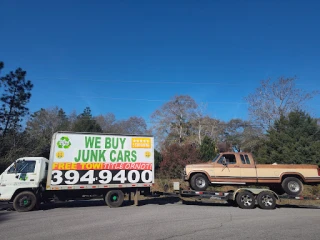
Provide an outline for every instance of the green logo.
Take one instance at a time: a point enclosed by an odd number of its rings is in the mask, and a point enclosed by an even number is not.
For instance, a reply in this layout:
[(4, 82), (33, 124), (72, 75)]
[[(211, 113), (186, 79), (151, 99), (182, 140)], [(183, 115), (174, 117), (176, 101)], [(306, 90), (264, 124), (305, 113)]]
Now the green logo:
[(57, 144), (58, 148), (62, 148), (67, 149), (71, 146), (71, 143), (68, 137), (64, 136), (57, 142)]
[(27, 174), (25, 173), (21, 173), (19, 179), (19, 180), (26, 181), (28, 178)]

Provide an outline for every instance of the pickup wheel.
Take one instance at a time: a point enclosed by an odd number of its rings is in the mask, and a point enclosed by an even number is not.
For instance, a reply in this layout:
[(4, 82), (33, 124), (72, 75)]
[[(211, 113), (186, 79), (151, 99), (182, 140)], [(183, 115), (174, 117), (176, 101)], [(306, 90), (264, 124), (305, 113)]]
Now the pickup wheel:
[(194, 190), (201, 191), (205, 191), (207, 188), (209, 183), (207, 178), (204, 174), (200, 173), (197, 173), (191, 177), (190, 184), (192, 189)]
[(281, 185), (282, 185), (283, 190), (289, 195), (297, 196), (298, 195), (303, 191), (303, 185), (302, 183), (298, 178), (294, 177), (288, 177), (283, 180)]
[(37, 203), (37, 199), (34, 193), (29, 191), (23, 191), (16, 196), (13, 201), (13, 205), (14, 209), (18, 212), (25, 212), (33, 210)]
[(273, 193), (267, 191), (263, 191), (258, 195), (257, 200), (258, 204), (261, 209), (275, 209), (276, 207), (276, 199)]
[(107, 205), (111, 208), (120, 207), (122, 204), (124, 200), (124, 195), (122, 191), (120, 190), (110, 190), (105, 196), (105, 201)]
[(255, 206), (255, 198), (253, 194), (251, 192), (247, 191), (242, 191), (244, 192), (239, 192), (236, 197), (236, 201), (239, 207), (243, 209), (253, 209)]

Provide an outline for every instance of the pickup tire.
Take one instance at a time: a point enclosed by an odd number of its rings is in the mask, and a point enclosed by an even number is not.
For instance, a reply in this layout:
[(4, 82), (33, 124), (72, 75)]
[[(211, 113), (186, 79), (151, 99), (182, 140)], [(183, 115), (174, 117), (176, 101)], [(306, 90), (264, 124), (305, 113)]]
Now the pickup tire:
[(24, 191), (16, 195), (13, 201), (13, 208), (18, 212), (25, 212), (33, 210), (37, 203), (37, 198), (33, 192), (28, 191)]
[(205, 191), (209, 185), (207, 177), (203, 174), (201, 173), (197, 173), (191, 177), (190, 184), (192, 189), (194, 190), (201, 191)]
[(294, 177), (288, 177), (283, 180), (281, 185), (282, 185), (283, 190), (289, 195), (296, 196), (302, 193), (303, 189), (303, 185), (301, 181), (298, 178)]
[(255, 206), (255, 198), (253, 194), (251, 192), (247, 191), (242, 191), (244, 192), (239, 192), (236, 197), (236, 201), (239, 207), (243, 209), (253, 209)]
[(273, 193), (269, 191), (264, 191), (258, 194), (257, 199), (258, 204), (261, 209), (275, 209), (276, 207), (276, 199)]
[(124, 200), (124, 195), (122, 191), (120, 190), (110, 190), (105, 196), (105, 201), (107, 205), (111, 208), (113, 208), (120, 207), (122, 204)]

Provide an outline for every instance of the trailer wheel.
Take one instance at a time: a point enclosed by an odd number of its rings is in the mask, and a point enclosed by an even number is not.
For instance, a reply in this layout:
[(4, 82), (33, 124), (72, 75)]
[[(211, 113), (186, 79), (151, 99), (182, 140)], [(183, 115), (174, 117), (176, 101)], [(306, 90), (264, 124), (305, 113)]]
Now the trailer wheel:
[(122, 204), (124, 199), (124, 195), (122, 191), (120, 190), (110, 190), (105, 196), (105, 201), (107, 205), (111, 208), (120, 207)]
[(36, 205), (37, 201), (37, 199), (34, 193), (29, 191), (23, 191), (16, 196), (13, 201), (13, 205), (14, 209), (18, 212), (25, 212), (33, 210)]
[(190, 181), (191, 188), (194, 190), (200, 191), (204, 191), (206, 190), (208, 186), (208, 182), (207, 178), (204, 174), (200, 173), (196, 173), (198, 174), (193, 175)]
[(289, 195), (297, 196), (298, 195), (303, 191), (303, 187), (302, 183), (298, 178), (294, 177), (288, 177), (283, 180), (281, 185), (285, 192)]
[(244, 192), (240, 192), (237, 194), (236, 201), (239, 207), (243, 209), (253, 209), (255, 206), (255, 200), (254, 196), (251, 192), (247, 191), (242, 191)]
[(257, 200), (258, 204), (261, 209), (275, 209), (276, 207), (276, 199), (273, 193), (267, 191), (263, 191), (258, 195)]

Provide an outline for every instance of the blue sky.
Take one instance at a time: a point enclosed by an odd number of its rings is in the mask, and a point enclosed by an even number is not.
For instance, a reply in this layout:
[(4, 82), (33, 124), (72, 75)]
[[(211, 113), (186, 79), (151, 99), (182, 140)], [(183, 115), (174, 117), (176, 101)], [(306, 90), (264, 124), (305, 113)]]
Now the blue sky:
[[(176, 95), (189, 95), (195, 99), (198, 104), (207, 102), (207, 114), (218, 119), (227, 120), (234, 118), (248, 119), (247, 108), (243, 98), (254, 91), (263, 79), (298, 76), (298, 87), (308, 91), (320, 88), (320, 30), (320, 1), (220, 1), (216, 0), (204, 1), (149, 1), (59, 1), (31, 1), (0, 0), (0, 58), (5, 64), (3, 74), (20, 66), (28, 72), (28, 77), (34, 84), (31, 101), (28, 105), (31, 112), (44, 108), (56, 106), (61, 107), (69, 114), (73, 109), (80, 113), (89, 105), (94, 115), (114, 113), (117, 119), (126, 119), (132, 116), (143, 117), (148, 122), (151, 114)], [(320, 117), (320, 96), (308, 102), (309, 111), (313, 117)]]

